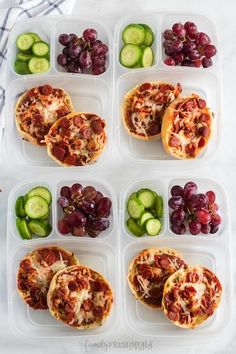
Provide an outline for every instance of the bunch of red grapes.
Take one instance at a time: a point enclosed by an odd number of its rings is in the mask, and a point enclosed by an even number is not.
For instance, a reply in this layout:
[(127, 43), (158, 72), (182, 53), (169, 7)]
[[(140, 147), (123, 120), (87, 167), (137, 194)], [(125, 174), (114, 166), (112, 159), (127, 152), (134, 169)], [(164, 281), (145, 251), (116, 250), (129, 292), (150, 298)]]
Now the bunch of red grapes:
[(67, 186), (62, 187), (60, 191), (60, 196), (57, 201), (63, 210), (64, 216), (58, 223), (58, 229), (61, 234), (66, 234), (71, 233), (75, 236), (83, 236), (87, 235), (94, 238), (109, 227), (110, 223), (108, 218), (110, 215), (112, 203), (108, 197), (104, 197), (102, 193), (98, 191), (92, 186), (87, 186), (84, 188), (80, 183), (74, 183), (71, 187)]
[(89, 28), (83, 32), (83, 36), (79, 37), (75, 34), (61, 34), (58, 39), (60, 44), (64, 46), (62, 53), (58, 55), (57, 59), (57, 63), (64, 68), (67, 72), (76, 73), (91, 72), (95, 75), (99, 75), (105, 72), (106, 70), (105, 64), (108, 51), (107, 45), (103, 43), (98, 38), (97, 40), (98, 35), (95, 29)]
[(182, 23), (176, 23), (172, 26), (172, 30), (168, 29), (164, 31), (163, 35), (164, 39), (163, 45), (165, 49), (165, 53), (168, 57), (164, 61), (166, 65), (173, 66), (180, 65), (182, 66), (199, 67), (203, 66), (205, 68), (209, 67), (213, 65), (212, 57), (217, 53), (216, 47), (211, 43), (211, 39), (206, 33), (202, 32), (198, 32), (197, 26), (192, 22), (187, 22), (183, 25)]
[(192, 235), (198, 235), (199, 233), (208, 234), (213, 234), (217, 232), (221, 223), (221, 216), (217, 213), (218, 209), (218, 206), (215, 201), (216, 197), (214, 191), (209, 191), (205, 193), (198, 193), (197, 185), (193, 182), (189, 182), (185, 184), (184, 188), (178, 185), (173, 186), (171, 189), (171, 196), (168, 202), (169, 207), (173, 210), (170, 215), (171, 230), (176, 234), (184, 234), (186, 231), (186, 226), (188, 226), (189, 230)]

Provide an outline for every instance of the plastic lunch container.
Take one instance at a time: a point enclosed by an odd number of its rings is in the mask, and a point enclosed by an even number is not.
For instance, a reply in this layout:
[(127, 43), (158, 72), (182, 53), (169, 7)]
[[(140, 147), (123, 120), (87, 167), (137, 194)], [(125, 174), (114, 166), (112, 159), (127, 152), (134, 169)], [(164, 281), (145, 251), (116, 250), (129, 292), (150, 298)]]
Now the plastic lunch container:
[[(209, 340), (211, 336), (217, 335), (224, 330), (226, 325), (231, 317), (232, 311), (232, 274), (227, 270), (231, 269), (231, 260), (230, 237), (229, 216), (227, 198), (223, 189), (218, 183), (211, 179), (190, 178), (177, 178), (165, 177), (165, 181), (152, 177), (152, 179), (137, 179), (123, 189), (120, 196), (120, 216), (121, 238), (122, 266), (122, 288), (123, 310), (126, 327), (131, 335), (161, 340), (163, 339), (174, 338), (176, 344), (184, 342), (186, 345), (204, 340)], [(214, 271), (222, 282), (223, 290), (222, 302), (214, 315), (203, 324), (194, 330), (183, 329), (175, 326), (166, 319), (162, 311), (148, 308), (134, 298), (129, 288), (127, 281), (128, 267), (134, 257), (142, 250), (151, 247), (168, 247), (173, 248), (181, 252), (187, 263), (191, 265), (203, 265)], [(168, 200), (170, 196), (170, 190), (172, 186), (178, 184), (182, 186), (191, 179), (197, 184), (199, 192), (205, 192), (212, 189), (216, 194), (216, 201), (220, 207), (219, 212), (222, 218), (222, 223), (218, 232), (213, 235), (205, 235), (201, 234), (194, 236), (187, 232), (183, 235), (175, 235), (170, 229)], [(164, 213), (163, 228), (158, 236), (150, 236), (136, 237), (132, 235), (126, 227), (125, 222), (128, 218), (127, 207), (127, 202), (130, 195), (142, 188), (149, 188), (163, 197), (164, 203)]]
[[(113, 335), (120, 301), (122, 305), (121, 315), (127, 332), (133, 337), (141, 337), (166, 341), (173, 338), (175, 344), (195, 344), (218, 335), (229, 324), (232, 311), (232, 288), (230, 219), (226, 194), (218, 183), (210, 179), (198, 179), (193, 176), (175, 179), (162, 174), (155, 177), (154, 165), (160, 169), (197, 167), (207, 161), (215, 154), (220, 141), (221, 125), (221, 91), (219, 53), (214, 58), (214, 65), (207, 69), (184, 67), (169, 67), (163, 63), (164, 55), (162, 48), (162, 32), (177, 22), (194, 21), (201, 31), (205, 31), (211, 38), (213, 43), (219, 48), (215, 25), (207, 18), (201, 15), (162, 11), (151, 13), (145, 12), (123, 18), (115, 25), (114, 46), (112, 46), (112, 36), (103, 23), (93, 20), (82, 21), (71, 17), (64, 17), (51, 19), (39, 18), (17, 23), (12, 30), (10, 38), (9, 64), (11, 75), (15, 79), (9, 86), (6, 96), (6, 127), (4, 137), (7, 147), (9, 159), (29, 167), (50, 167), (59, 167), (41, 150), (21, 140), (16, 131), (14, 123), (14, 106), (19, 95), (24, 91), (36, 85), (47, 83), (64, 88), (71, 96), (75, 108), (82, 111), (93, 111), (101, 115), (107, 122), (108, 142), (107, 148), (96, 164), (77, 169), (85, 172), (82, 178), (78, 175), (76, 181), (94, 186), (112, 197), (113, 205), (110, 228), (95, 239), (63, 236), (58, 232), (57, 221), (60, 214), (55, 202), (60, 188), (63, 184), (71, 184), (76, 180), (70, 176), (76, 170), (64, 168), (68, 174), (64, 180), (45, 175), (45, 179), (33, 183), (26, 181), (18, 185), (10, 192), (8, 208), (8, 240), (7, 244), (8, 260), (8, 289), (9, 321), (14, 332), (26, 340), (72, 340), (78, 338), (91, 338), (107, 334)], [(111, 316), (104, 325), (97, 329), (88, 331), (75, 331), (51, 318), (47, 311), (33, 311), (26, 306), (17, 294), (16, 285), (16, 277), (19, 261), (28, 251), (47, 244), (54, 244), (73, 250), (79, 257), (82, 263), (92, 267), (104, 274), (110, 282), (115, 293), (115, 302)], [(175, 248), (181, 252), (188, 264), (201, 264), (215, 271), (223, 285), (223, 295), (222, 302), (213, 317), (193, 331), (180, 329), (167, 321), (161, 311), (151, 311), (135, 300), (130, 292), (126, 281), (128, 266), (134, 256), (143, 249), (151, 246), (163, 246)], [(197, 93), (203, 96), (215, 114), (215, 133), (207, 148), (199, 158), (193, 161), (174, 160), (165, 154), (159, 142), (142, 142), (128, 136), (122, 125), (120, 108), (124, 94), (136, 85), (149, 80), (154, 81), (159, 80), (182, 84), (184, 94)], [(169, 222), (168, 198), (171, 186), (177, 183), (184, 185), (187, 180), (194, 180), (198, 185), (200, 191), (215, 190), (223, 222), (218, 233), (214, 235), (193, 236), (189, 234), (178, 236), (171, 232)], [(97, 28), (100, 39), (109, 45), (109, 58), (106, 72), (99, 76), (71, 74), (62, 72), (55, 61), (60, 49), (57, 39), (60, 33), (81, 33), (87, 27)], [(49, 187), (53, 196), (51, 219), (53, 230), (47, 238), (24, 241), (17, 236), (14, 219), (14, 208), (16, 197), (30, 189), (34, 185), (44, 185)], [(126, 205), (129, 194), (143, 187), (151, 188), (164, 197), (164, 211), (163, 227), (159, 236), (137, 238), (130, 234), (125, 225), (127, 217)], [(137, 166), (141, 164), (152, 167), (152, 178), (143, 178), (126, 185), (120, 195), (119, 219), (116, 218), (117, 208), (114, 193), (108, 185), (94, 178), (87, 178), (86, 170), (100, 165), (109, 155), (113, 140), (117, 145), (124, 160)], [(128, 23), (147, 23), (155, 33), (153, 48), (155, 57), (154, 65), (146, 69), (128, 69), (119, 64), (119, 53), (121, 46), (121, 32)], [(51, 44), (51, 68), (46, 74), (20, 76), (14, 72), (13, 67), (16, 52), (15, 41), (17, 34), (27, 31), (38, 33)], [(114, 132), (112, 125), (113, 120), (112, 113), (115, 117)], [(119, 222), (119, 233), (116, 231)]]
[[(159, 168), (160, 166), (185, 167), (187, 168), (202, 164), (215, 154), (219, 145), (221, 132), (221, 102), (219, 98), (221, 95), (221, 90), (219, 74), (219, 53), (213, 59), (214, 63), (212, 67), (206, 68), (198, 68), (175, 66), (170, 67), (164, 63), (165, 57), (162, 44), (163, 40), (162, 35), (165, 29), (171, 28), (174, 23), (179, 22), (193, 21), (198, 26), (198, 30), (205, 32), (209, 35), (213, 43), (219, 48), (216, 27), (207, 17), (200, 15), (177, 12), (155, 12), (153, 13), (144, 13), (122, 18), (116, 26), (115, 31), (115, 47), (114, 64), (115, 76), (117, 84), (115, 87), (115, 98), (116, 102), (115, 113), (116, 117), (115, 126), (118, 130), (116, 138), (123, 158), (133, 164), (154, 165)], [(177, 160), (166, 154), (162, 146), (161, 140), (145, 142), (134, 138), (127, 134), (121, 118), (121, 113), (123, 98), (126, 93), (137, 85), (148, 81), (165, 81), (174, 84), (180, 82), (183, 90), (182, 95), (187, 95), (192, 93), (196, 93), (206, 99), (207, 103), (214, 113), (214, 133), (212, 138), (206, 149), (195, 161)], [(119, 61), (119, 53), (122, 46), (122, 31), (129, 23), (144, 23), (150, 26), (154, 32), (155, 36), (155, 40), (152, 46), (154, 54), (154, 63), (152, 67), (132, 70), (121, 65)]]
[[(95, 164), (84, 166), (79, 170), (90, 169), (99, 165), (105, 161), (111, 150), (112, 120), (111, 88), (112, 84), (112, 35), (105, 25), (95, 20), (89, 20), (84, 21), (71, 17), (51, 18), (49, 19), (40, 17), (16, 23), (12, 30), (9, 39), (9, 67), (14, 78), (15, 78), (8, 87), (6, 97), (5, 138), (7, 157), (11, 162), (31, 167), (61, 167), (56, 162), (47, 155), (46, 149), (30, 144), (22, 139), (16, 130), (14, 119), (9, 119), (9, 117), (14, 117), (14, 111), (17, 100), (24, 91), (36, 86), (50, 83), (53, 86), (61, 88), (68, 92), (72, 99), (73, 105), (76, 111), (83, 112), (93, 112), (101, 116), (106, 122), (106, 128), (108, 139), (106, 148)], [(107, 71), (98, 76), (87, 74), (80, 75), (64, 72), (57, 64), (57, 55), (61, 52), (63, 47), (58, 43), (58, 36), (62, 33), (76, 33), (82, 36), (83, 30), (89, 27), (97, 28), (98, 38), (108, 45), (109, 52), (106, 64)], [(50, 69), (47, 73), (39, 74), (19, 75), (14, 70), (14, 63), (16, 56), (16, 37), (23, 32), (36, 32), (46, 41), (50, 44)]]
[[(75, 340), (81, 337), (85, 338), (89, 337), (92, 338), (110, 333), (113, 329), (116, 323), (117, 316), (118, 276), (117, 270), (118, 266), (118, 260), (116, 256), (118, 239), (117, 234), (117, 208), (115, 195), (111, 187), (106, 183), (95, 178), (92, 179), (84, 175), (79, 181), (83, 186), (92, 185), (112, 200), (112, 210), (110, 218), (110, 227), (95, 239), (88, 237), (83, 237), (79, 239), (70, 234), (66, 235), (61, 235), (57, 228), (57, 220), (62, 216), (56, 201), (59, 196), (60, 188), (64, 185), (71, 185), (79, 180), (77, 179), (59, 180), (51, 177), (45, 180), (26, 181), (17, 185), (11, 192), (9, 196), (8, 213), (8, 290), (9, 322), (15, 334), (26, 340), (37, 340), (52, 339)], [(54, 245), (63, 247), (74, 252), (79, 258), (81, 264), (88, 266), (104, 275), (111, 284), (114, 294), (115, 301), (110, 315), (106, 322), (98, 328), (90, 330), (81, 331), (77, 331), (55, 320), (47, 310), (38, 310), (36, 311), (25, 305), (17, 291), (17, 274), (20, 261), (27, 253), (39, 247), (47, 246), (48, 245)], [(15, 203), (18, 196), (26, 194), (33, 186), (45, 186), (52, 192), (52, 199), (50, 220), (52, 227), (52, 232), (48, 237), (44, 238), (35, 237), (31, 240), (22, 240), (18, 234), (15, 225)]]

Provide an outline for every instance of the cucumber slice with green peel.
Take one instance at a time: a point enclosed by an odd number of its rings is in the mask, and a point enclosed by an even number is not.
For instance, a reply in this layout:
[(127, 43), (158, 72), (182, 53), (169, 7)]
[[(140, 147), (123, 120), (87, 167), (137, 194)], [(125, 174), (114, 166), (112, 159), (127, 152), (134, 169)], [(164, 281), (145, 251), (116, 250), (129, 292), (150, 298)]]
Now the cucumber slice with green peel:
[(144, 206), (140, 200), (136, 198), (134, 198), (129, 200), (128, 199), (127, 208), (128, 214), (134, 219), (139, 219), (144, 211), (145, 210)]
[(122, 47), (120, 53), (120, 63), (124, 66), (130, 68), (135, 67), (135, 65), (139, 64), (140, 60), (142, 60), (142, 49), (137, 45), (131, 44), (127, 44)]
[(32, 57), (29, 62), (28, 65), (29, 71), (33, 74), (42, 73), (48, 71), (50, 67), (50, 65), (49, 61), (45, 58)]
[(152, 30), (148, 25), (144, 24), (138, 24), (141, 26), (145, 29), (145, 37), (144, 44), (147, 46), (151, 46), (153, 44), (154, 38), (154, 34)]
[(33, 32), (28, 32), (27, 34), (31, 35), (33, 38), (35, 43), (36, 42), (41, 41), (41, 39), (38, 34), (37, 34)]
[(26, 216), (26, 213), (24, 207), (24, 198), (25, 197), (21, 196), (17, 198), (15, 205), (15, 213), (17, 217), (21, 218)]
[(137, 192), (137, 199), (143, 204), (144, 208), (150, 208), (154, 205), (155, 201), (155, 197), (153, 193), (150, 189), (143, 189)]
[(144, 236), (145, 232), (142, 228), (137, 225), (134, 219), (130, 218), (126, 221), (126, 225), (129, 231), (134, 235), (138, 237)]
[(130, 195), (128, 200), (129, 200), (133, 199), (137, 197), (137, 193), (135, 192)]
[(158, 196), (156, 192), (154, 191), (151, 192), (153, 193), (155, 198)]
[(162, 218), (163, 216), (163, 198), (160, 196), (158, 194), (155, 200), (155, 206), (156, 214), (158, 218)]
[[(28, 61), (32, 58), (32, 54), (23, 52), (18, 52), (16, 56), (16, 59), (22, 62), (27, 62), (25, 63), (30, 62)], [(27, 67), (28, 69), (28, 64)]]
[(154, 218), (154, 215), (152, 213), (148, 212), (144, 212), (141, 217), (140, 221), (140, 225), (143, 226), (148, 219)]
[(43, 198), (39, 196), (31, 196), (33, 197), (29, 198), (25, 204), (25, 211), (28, 217), (29, 217), (32, 219), (38, 219), (42, 217), (49, 211), (49, 207), (47, 201)]
[(40, 41), (39, 42), (35, 42), (32, 47), (32, 51), (34, 55), (38, 57), (42, 57), (46, 56), (49, 52), (49, 46), (46, 42)]
[(49, 235), (52, 229), (51, 225), (46, 221), (35, 220), (31, 220), (28, 225), (29, 228), (32, 233), (40, 237), (45, 237)]
[(148, 67), (152, 66), (154, 59), (154, 57), (153, 52), (151, 47), (146, 47), (143, 51), (142, 62), (142, 66), (144, 67)]
[(128, 24), (130, 25), (126, 26), (122, 33), (122, 38), (125, 44), (131, 44), (140, 45), (144, 43), (145, 37), (145, 29), (141, 26), (137, 24)]
[(161, 229), (161, 224), (160, 220), (159, 220), (155, 218), (151, 218), (146, 221), (145, 226), (146, 231), (149, 236), (153, 236), (158, 235)]
[(17, 218), (16, 221), (16, 226), (19, 233), (22, 239), (32, 239), (32, 234), (28, 226), (28, 224), (26, 220), (24, 219)]
[(24, 75), (31, 74), (30, 69), (29, 71), (28, 63), (26, 62), (21, 61), (17, 60), (16, 60), (14, 64), (14, 68), (15, 72), (21, 75)]
[(52, 197), (50, 191), (45, 187), (38, 186), (40, 187), (36, 187), (30, 190), (27, 195), (27, 199), (28, 199), (34, 196), (39, 196), (45, 199), (50, 206), (52, 199)]
[(40, 218), (39, 220), (44, 220), (48, 219), (49, 215), (49, 210), (45, 215)]
[(16, 44), (19, 50), (24, 51), (28, 51), (32, 46), (34, 42), (34, 40), (33, 36), (27, 33), (23, 33), (19, 35), (16, 40)]

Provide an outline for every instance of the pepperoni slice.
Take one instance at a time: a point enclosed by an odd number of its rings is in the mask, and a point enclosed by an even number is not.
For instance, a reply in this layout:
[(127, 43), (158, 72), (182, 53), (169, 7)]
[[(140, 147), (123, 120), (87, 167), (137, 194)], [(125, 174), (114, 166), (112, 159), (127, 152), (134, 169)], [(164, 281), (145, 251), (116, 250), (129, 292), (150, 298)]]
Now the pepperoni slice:
[(164, 258), (163, 256), (160, 261), (161, 268), (165, 270), (168, 269), (168, 268), (170, 264), (170, 263), (167, 257)]
[(89, 312), (90, 311), (92, 307), (92, 303), (90, 299), (87, 299), (86, 301), (85, 299), (82, 305), (85, 312)]
[(60, 133), (61, 137), (70, 137), (71, 133), (70, 129), (62, 128), (61, 127)]
[(209, 115), (204, 113), (202, 115), (201, 113), (200, 120), (202, 122), (208, 122), (209, 120)]
[(159, 119), (158, 121), (151, 123), (148, 129), (148, 134), (153, 135), (159, 134), (161, 130), (161, 124)]
[(30, 98), (35, 98), (38, 94), (38, 89), (37, 88), (33, 88), (31, 89), (27, 92), (27, 96)]
[(64, 161), (66, 164), (75, 166), (77, 162), (77, 157), (76, 155), (72, 155), (68, 154), (64, 157)]
[(142, 92), (143, 91), (147, 91), (152, 89), (152, 85), (149, 83), (144, 83), (140, 86), (139, 90)]
[(168, 316), (170, 320), (175, 322), (179, 320), (179, 313), (177, 312), (168, 311), (167, 316)]
[(195, 272), (189, 272), (187, 275), (187, 281), (193, 283), (197, 283), (199, 280), (199, 274)]
[(202, 136), (198, 142), (198, 147), (201, 148), (205, 145), (206, 141), (204, 137)]
[(196, 106), (196, 101), (193, 99), (189, 100), (185, 103), (185, 108), (188, 112), (189, 110), (192, 111), (195, 107), (196, 109), (197, 104)]
[(180, 146), (180, 139), (177, 137), (175, 136), (171, 138), (169, 142), (169, 145), (172, 147), (176, 147), (176, 148)]
[(63, 117), (64, 116), (69, 113), (67, 109), (63, 108), (58, 108), (60, 109), (56, 110), (57, 116), (59, 118)]
[(38, 251), (41, 256), (44, 262), (45, 261), (48, 265), (52, 265), (57, 259), (57, 256), (53, 250), (47, 249), (49, 250), (45, 249), (44, 248), (43, 252)]
[(186, 153), (190, 155), (191, 156), (195, 156), (196, 150), (196, 146), (192, 143), (190, 143), (186, 145), (185, 149)]
[(209, 128), (206, 126), (202, 126), (204, 127), (201, 127), (198, 129), (198, 133), (202, 136), (204, 137), (208, 137), (209, 133)]
[(144, 268), (141, 274), (142, 278), (145, 279), (151, 278), (153, 274), (150, 268), (146, 267), (148, 268)]
[(65, 156), (66, 151), (65, 150), (64, 148), (58, 145), (54, 145), (52, 149), (52, 153), (58, 160), (63, 161)]
[(93, 313), (95, 317), (102, 317), (103, 315), (104, 309), (100, 306), (98, 306), (93, 309)]
[(159, 86), (159, 90), (162, 92), (165, 92), (173, 89), (172, 88), (169, 84), (162, 84)]
[(82, 136), (86, 139), (87, 139), (91, 138), (92, 134), (91, 130), (88, 128), (83, 128), (81, 131)]
[(40, 85), (39, 90), (41, 93), (42, 94), (48, 96), (52, 94), (53, 90), (53, 88), (49, 85), (43, 85), (45, 86), (41, 86)]
[(60, 121), (60, 125), (61, 127), (66, 129), (70, 127), (70, 121), (66, 118), (62, 118)]
[(83, 119), (79, 116), (75, 116), (77, 117), (74, 117), (73, 121), (74, 119), (74, 125), (79, 128), (80, 127), (81, 127), (82, 122), (83, 124)]
[(198, 101), (198, 107), (202, 109), (206, 107), (206, 101), (203, 99), (199, 98)]
[(101, 120), (99, 119), (93, 119), (91, 123), (91, 126), (94, 132), (94, 133), (99, 134), (101, 134), (103, 130), (103, 124)]
[(68, 287), (70, 291), (76, 291), (78, 288), (78, 283), (75, 281), (71, 281), (68, 283)]

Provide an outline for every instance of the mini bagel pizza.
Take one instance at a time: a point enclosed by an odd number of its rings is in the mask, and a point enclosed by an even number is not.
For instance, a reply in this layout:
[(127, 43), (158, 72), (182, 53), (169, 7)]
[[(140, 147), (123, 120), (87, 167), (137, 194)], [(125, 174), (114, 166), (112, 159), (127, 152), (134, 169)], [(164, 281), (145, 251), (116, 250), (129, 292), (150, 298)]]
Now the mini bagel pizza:
[(197, 266), (193, 266), (186, 269), (180, 269), (170, 276), (167, 280), (164, 287), (162, 305), (164, 313), (169, 319), (173, 323), (178, 326), (185, 328), (195, 328), (203, 322), (214, 313), (220, 302), (222, 293), (222, 287), (219, 280), (214, 273), (205, 267)]
[(31, 307), (34, 309), (48, 309), (46, 297), (50, 282), (56, 272), (68, 266), (79, 264), (79, 261), (72, 252), (65, 249), (54, 246), (50, 246), (37, 249), (27, 254), (20, 263), (19, 267), (17, 280), (18, 284), (18, 291), (23, 300)]
[(165, 282), (169, 276), (177, 271), (178, 269), (187, 267), (180, 253), (173, 249), (167, 248), (148, 248), (150, 249), (145, 249), (138, 254), (130, 264), (128, 272), (128, 283), (131, 290), (136, 299), (140, 300), (144, 304), (152, 308), (161, 308), (163, 290)]
[(56, 121), (45, 137), (45, 143), (46, 141), (48, 155), (54, 159), (55, 161), (64, 166), (81, 166), (96, 161), (103, 151), (105, 147), (107, 139), (105, 128), (105, 121), (95, 114), (91, 113), (86, 113), (72, 113)]
[(47, 301), (50, 312), (55, 318), (79, 330), (95, 328), (101, 325), (109, 315), (113, 304), (113, 295), (111, 287), (105, 278), (97, 272), (85, 266), (75, 265), (60, 271), (54, 276), (51, 282), (47, 297)]
[(69, 95), (65, 91), (60, 88), (54, 88), (49, 85), (43, 85), (45, 86), (34, 87), (23, 94), (19, 99), (16, 105), (15, 112), (15, 119), (17, 130), (24, 139), (39, 146), (45, 146), (44, 138), (55, 121), (73, 111), (72, 103)]
[(173, 101), (166, 110), (163, 116), (162, 127), (162, 140), (165, 151), (174, 157), (180, 159), (195, 159), (207, 145), (212, 135), (213, 118), (212, 113), (206, 104), (206, 101), (195, 94), (190, 95), (192, 96), (180, 97)]
[(125, 95), (122, 109), (123, 123), (129, 134), (136, 138), (146, 140), (154, 140), (160, 137), (161, 135), (162, 116), (167, 106), (176, 98), (177, 98), (182, 91), (181, 84), (174, 85), (163, 82), (146, 82), (137, 86), (131, 90)]

